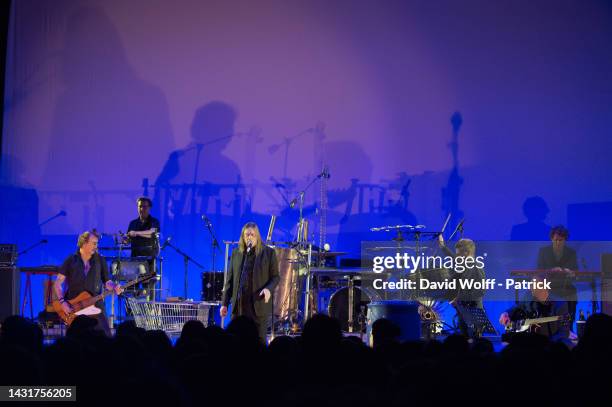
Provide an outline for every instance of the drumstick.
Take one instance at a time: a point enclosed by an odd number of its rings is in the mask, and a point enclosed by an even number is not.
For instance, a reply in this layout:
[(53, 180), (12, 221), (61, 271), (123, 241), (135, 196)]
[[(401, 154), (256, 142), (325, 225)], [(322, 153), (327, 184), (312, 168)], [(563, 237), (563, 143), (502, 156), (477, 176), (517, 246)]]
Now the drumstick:
[(441, 231), (440, 234), (443, 234), (451, 218), (452, 214), (453, 213), (449, 213), (444, 223)]

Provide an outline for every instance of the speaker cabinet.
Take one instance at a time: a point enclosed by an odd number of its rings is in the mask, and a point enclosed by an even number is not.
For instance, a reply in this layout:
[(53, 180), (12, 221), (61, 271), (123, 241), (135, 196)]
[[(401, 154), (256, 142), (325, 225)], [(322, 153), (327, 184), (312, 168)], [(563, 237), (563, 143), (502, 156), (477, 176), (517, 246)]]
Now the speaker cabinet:
[(601, 311), (606, 314), (612, 316), (612, 253), (605, 253), (601, 255), (601, 270), (602, 274), (601, 283), (601, 301), (602, 307)]
[(20, 282), (20, 277), (19, 270), (15, 267), (0, 267), (0, 322), (4, 320), (6, 317), (19, 314)]

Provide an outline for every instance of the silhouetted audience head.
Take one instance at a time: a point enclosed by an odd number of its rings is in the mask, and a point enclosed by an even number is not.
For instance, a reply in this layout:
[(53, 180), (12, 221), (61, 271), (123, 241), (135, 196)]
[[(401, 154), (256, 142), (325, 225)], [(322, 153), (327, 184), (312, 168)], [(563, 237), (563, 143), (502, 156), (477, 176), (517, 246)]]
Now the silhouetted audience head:
[(5, 319), (1, 326), (0, 333), (0, 344), (7, 345), (13, 345), (22, 347), (31, 352), (38, 352), (42, 349), (43, 341), (43, 332), (39, 326), (20, 316), (10, 316)]
[(233, 319), (228, 326), (227, 329), (228, 334), (235, 336), (239, 341), (243, 345), (255, 345), (260, 344), (260, 339), (258, 329), (256, 323), (250, 318), (246, 316), (238, 316)]
[(443, 345), (444, 352), (448, 355), (460, 356), (465, 355), (469, 352), (470, 347), (467, 339), (464, 335), (454, 334), (449, 336), (444, 340)]
[(196, 320), (192, 320), (186, 322), (183, 327), (181, 333), (181, 339), (203, 339), (205, 332), (205, 328), (201, 321)]
[(372, 344), (374, 348), (387, 345), (394, 343), (398, 343), (401, 334), (401, 330), (399, 326), (393, 322), (385, 318), (380, 318), (373, 323), (371, 331), (372, 333)]
[(577, 347), (577, 351), (586, 355), (587, 353), (591, 357), (600, 354), (612, 355), (612, 316), (601, 313), (597, 313), (592, 315), (587, 319), (584, 330), (584, 333)]
[(116, 328), (116, 335), (119, 336), (127, 336), (138, 335), (139, 329), (136, 324), (134, 320), (127, 320), (119, 324)]
[(319, 350), (335, 348), (339, 345), (342, 339), (342, 333), (340, 324), (338, 320), (323, 314), (316, 314), (305, 323), (302, 335), (302, 341), (306, 350)]
[[(274, 339), (266, 350), (260, 345), (256, 322), (246, 317), (234, 318), (225, 331), (217, 326), (206, 327), (198, 320), (186, 323), (174, 347), (166, 333), (160, 330), (146, 332), (132, 323), (121, 324), (114, 339), (94, 332), (96, 321), (85, 317), (76, 319), (68, 331), (68, 336), (43, 347), (40, 328), (22, 317), (10, 317), (0, 329), (0, 383), (27, 385), (78, 385), (80, 401), (91, 405), (100, 401), (100, 383), (114, 385), (112, 395), (124, 401), (184, 405), (207, 405), (228, 400), (273, 406), (290, 405), (404, 405), (408, 394), (411, 402), (430, 401), (433, 394), (437, 401), (452, 401), (457, 394), (477, 382), (481, 398), (503, 393), (518, 385), (524, 397), (530, 397), (540, 389), (555, 386), (569, 374), (576, 383), (589, 382), (588, 392), (606, 391), (607, 376), (593, 378), (593, 369), (610, 361), (612, 345), (612, 317), (596, 313), (587, 321), (583, 338), (572, 352), (564, 343), (533, 333), (517, 334), (506, 348), (496, 353), (492, 342), (484, 338), (474, 339), (471, 343), (462, 335), (451, 335), (442, 340), (400, 342), (400, 328), (389, 320), (379, 319), (372, 326), (375, 351), (366, 346), (359, 335), (342, 335), (339, 321), (319, 313), (306, 322), (301, 337), (279, 336)], [(565, 401), (561, 392), (548, 392), (546, 402)], [(537, 369), (537, 386), (524, 386), (530, 382), (530, 369)], [(451, 372), (450, 378), (441, 385), (438, 377), (445, 372)], [(84, 374), (84, 363), (96, 367)], [(149, 389), (149, 393), (142, 395), (134, 389)], [(262, 393), (261, 388), (272, 388)]]

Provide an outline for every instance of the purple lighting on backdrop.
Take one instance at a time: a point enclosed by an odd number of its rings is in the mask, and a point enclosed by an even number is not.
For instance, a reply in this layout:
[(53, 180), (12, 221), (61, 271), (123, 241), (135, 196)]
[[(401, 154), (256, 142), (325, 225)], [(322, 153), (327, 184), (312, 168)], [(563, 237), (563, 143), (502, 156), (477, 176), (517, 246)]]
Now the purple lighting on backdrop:
[[(209, 267), (209, 237), (200, 220), (202, 213), (210, 217), (221, 239), (234, 240), (244, 220), (255, 219), (265, 231), (270, 214), (280, 215), (276, 239), (290, 239), (297, 214), (287, 204), (326, 164), (331, 174), (328, 184), (328, 240), (334, 249), (356, 252), (360, 239), (373, 237), (366, 230), (383, 224), (420, 223), (434, 229), (441, 225), (447, 212), (443, 197), (453, 196), (466, 219), (466, 232), (477, 239), (507, 239), (513, 230), (546, 230), (550, 224), (565, 223), (568, 204), (612, 200), (609, 184), (612, 117), (611, 54), (607, 43), (612, 33), (612, 14), (606, 2), (445, 2), (263, 1), (253, 2), (81, 1), (41, 2), (26, 0), (14, 2), (9, 33), (3, 138), (3, 182), (37, 192), (30, 209), (41, 222), (64, 210), (68, 213), (19, 238), (24, 245), (42, 235), (64, 240), (31, 261), (59, 262), (79, 231), (94, 227), (108, 233), (126, 229), (129, 220), (136, 217), (136, 197), (145, 193), (145, 178), (165, 235)], [(457, 177), (453, 178), (452, 129), (449, 117), (458, 109), (464, 116), (458, 135)], [(306, 194), (306, 215), (318, 231), (319, 184)], [(179, 272), (167, 275), (169, 288), (183, 287)], [(191, 296), (198, 298), (198, 269), (191, 273)], [(544, 212), (525, 204), (534, 197), (547, 208)]]

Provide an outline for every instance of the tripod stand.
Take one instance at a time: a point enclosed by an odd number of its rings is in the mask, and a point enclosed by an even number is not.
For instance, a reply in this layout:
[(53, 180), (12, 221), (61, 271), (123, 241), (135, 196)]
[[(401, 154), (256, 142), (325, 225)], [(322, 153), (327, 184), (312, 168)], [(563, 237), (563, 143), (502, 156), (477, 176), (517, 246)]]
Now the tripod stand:
[(183, 257), (184, 265), (184, 299), (187, 299), (188, 289), (188, 274), (189, 262), (191, 262), (200, 269), (204, 270), (204, 267), (198, 262), (190, 256), (172, 244), (167, 240), (164, 245), (173, 249), (177, 253)]

